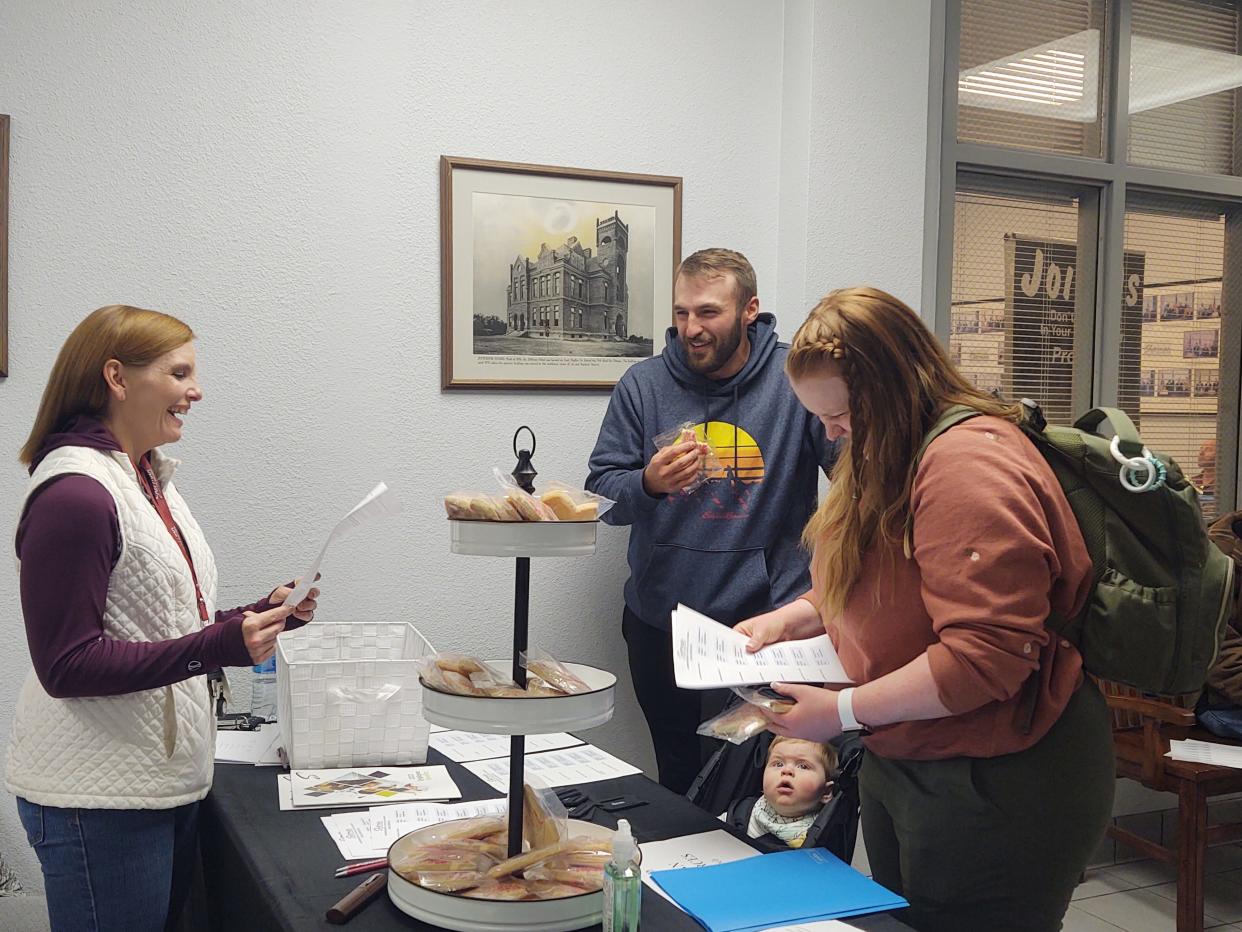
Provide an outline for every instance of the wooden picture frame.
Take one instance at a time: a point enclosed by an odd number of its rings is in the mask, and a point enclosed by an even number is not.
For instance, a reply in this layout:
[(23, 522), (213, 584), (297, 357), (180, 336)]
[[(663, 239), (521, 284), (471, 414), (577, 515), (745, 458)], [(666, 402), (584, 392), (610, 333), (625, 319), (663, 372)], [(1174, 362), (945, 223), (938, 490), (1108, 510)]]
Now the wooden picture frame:
[(441, 304), (441, 380), (443, 389), (542, 390), (610, 389), (630, 365), (660, 351), (671, 314), (672, 279), (680, 259), (682, 178), (442, 156), (440, 162)]

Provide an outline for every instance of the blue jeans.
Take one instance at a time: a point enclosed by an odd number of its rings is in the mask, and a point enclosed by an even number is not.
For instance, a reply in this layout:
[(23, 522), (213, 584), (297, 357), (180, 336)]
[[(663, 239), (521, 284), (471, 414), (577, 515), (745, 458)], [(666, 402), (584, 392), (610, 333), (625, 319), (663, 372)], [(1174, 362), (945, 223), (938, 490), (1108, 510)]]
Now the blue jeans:
[(198, 803), (163, 810), (121, 810), (64, 808), (36, 805), (18, 796), (19, 817), (42, 867), (52, 932), (162, 932), (175, 924), (187, 896), (197, 853)]
[(1212, 704), (1206, 703), (1206, 697), (1196, 705), (1196, 717), (1202, 726), (1215, 735), (1232, 740), (1242, 739), (1242, 707), (1227, 703)]

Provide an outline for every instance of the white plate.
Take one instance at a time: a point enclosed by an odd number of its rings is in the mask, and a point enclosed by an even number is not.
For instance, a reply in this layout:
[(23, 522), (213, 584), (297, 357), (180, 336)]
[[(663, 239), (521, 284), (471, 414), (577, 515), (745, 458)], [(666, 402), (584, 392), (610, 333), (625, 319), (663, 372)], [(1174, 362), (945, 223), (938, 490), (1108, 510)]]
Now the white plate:
[(556, 521), (538, 522), (504, 522), (455, 520), (449, 519), (451, 533), (450, 552), (466, 555), (512, 557), (562, 557), (592, 555), (595, 550), (597, 521), (567, 522)]
[[(530, 901), (501, 901), (477, 899), (429, 890), (406, 880), (390, 867), (387, 887), (390, 899), (402, 912), (430, 924), (459, 932), (568, 932), (600, 923), (602, 914), (602, 893), (598, 891), (557, 899)], [(577, 820), (570, 820), (570, 836), (585, 835), (610, 840), (613, 832), (605, 827)], [(390, 857), (405, 845), (418, 843), (421, 834), (452, 823), (443, 823), (411, 832), (396, 841), (389, 849)]]
[[(423, 717), (428, 722), (457, 730), (495, 734), (542, 734), (591, 728), (607, 722), (613, 715), (616, 677), (610, 672), (582, 664), (566, 663), (567, 669), (592, 687), (590, 692), (556, 697), (475, 697), (444, 692), (422, 683)], [(507, 671), (513, 661), (504, 659), (487, 661), (495, 668)]]

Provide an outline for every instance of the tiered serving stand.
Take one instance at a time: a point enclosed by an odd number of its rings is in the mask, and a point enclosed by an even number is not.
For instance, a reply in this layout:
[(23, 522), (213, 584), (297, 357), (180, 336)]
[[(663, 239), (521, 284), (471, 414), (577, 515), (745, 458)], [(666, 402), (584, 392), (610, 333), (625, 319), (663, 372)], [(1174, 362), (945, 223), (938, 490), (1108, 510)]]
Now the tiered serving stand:
[[(613, 715), (615, 676), (607, 671), (581, 664), (565, 665), (592, 688), (590, 692), (557, 697), (519, 698), (476, 697), (445, 693), (424, 684), (423, 715), (429, 722), (457, 730), (510, 735), (509, 827), (508, 848), (510, 857), (522, 851), (522, 830), (525, 735), (587, 729), (607, 722)], [(423, 921), (461, 932), (515, 932), (519, 930), (566, 932), (600, 922), (603, 896), (599, 891), (558, 899), (523, 901), (486, 900), (436, 892), (404, 880), (390, 865), (404, 839), (390, 848), (389, 895), (397, 908)], [(511, 662), (513, 681), (525, 688), (527, 675), (518, 658), (527, 649), (531, 558), (584, 556), (594, 554), (598, 521), (576, 522), (495, 522), (450, 520), (450, 552), (465, 555), (516, 559), (512, 658), (495, 662), (498, 667)], [(611, 831), (576, 819), (571, 824), (571, 835), (611, 836)]]

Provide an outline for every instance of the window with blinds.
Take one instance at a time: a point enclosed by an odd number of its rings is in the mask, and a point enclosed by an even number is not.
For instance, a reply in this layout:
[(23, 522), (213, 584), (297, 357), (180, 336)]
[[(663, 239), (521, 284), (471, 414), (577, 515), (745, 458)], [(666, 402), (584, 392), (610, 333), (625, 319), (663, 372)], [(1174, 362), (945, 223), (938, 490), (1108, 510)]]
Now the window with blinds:
[(1105, 85), (1101, 65), (1107, 3), (1100, 0), (963, 0), (961, 7), (957, 125), (959, 141), (1035, 149), (1057, 153), (1100, 157), (1102, 149), (1101, 132)]
[(1151, 447), (1172, 456), (1201, 490), (1205, 518), (1216, 516), (1216, 479), (1218, 440), (1221, 433), (1221, 365), (1237, 367), (1237, 348), (1222, 347), (1222, 323), (1237, 313), (1223, 287), (1227, 249), (1225, 212), (1216, 205), (1192, 199), (1133, 193), (1128, 198), (1125, 228), (1125, 250), (1142, 258), (1129, 272), (1122, 299), (1137, 298), (1123, 308), (1123, 334), (1120, 364), (1120, 402)]
[(1239, 155), (1236, 122), (1239, 88), (1242, 84), (1242, 59), (1239, 55), (1239, 15), (1236, 4), (1203, 0), (1134, 0), (1132, 10), (1129, 161), (1136, 164), (1217, 174), (1238, 174)]
[(949, 349), (964, 375), (982, 390), (998, 390), (1011, 400), (1026, 397), (1038, 400), (1050, 422), (1071, 422), (1076, 372), (1074, 350), (1081, 315), (1077, 312), (1079, 211), (1078, 199), (1071, 190), (1050, 185), (960, 173), (955, 203), (953, 276)]

